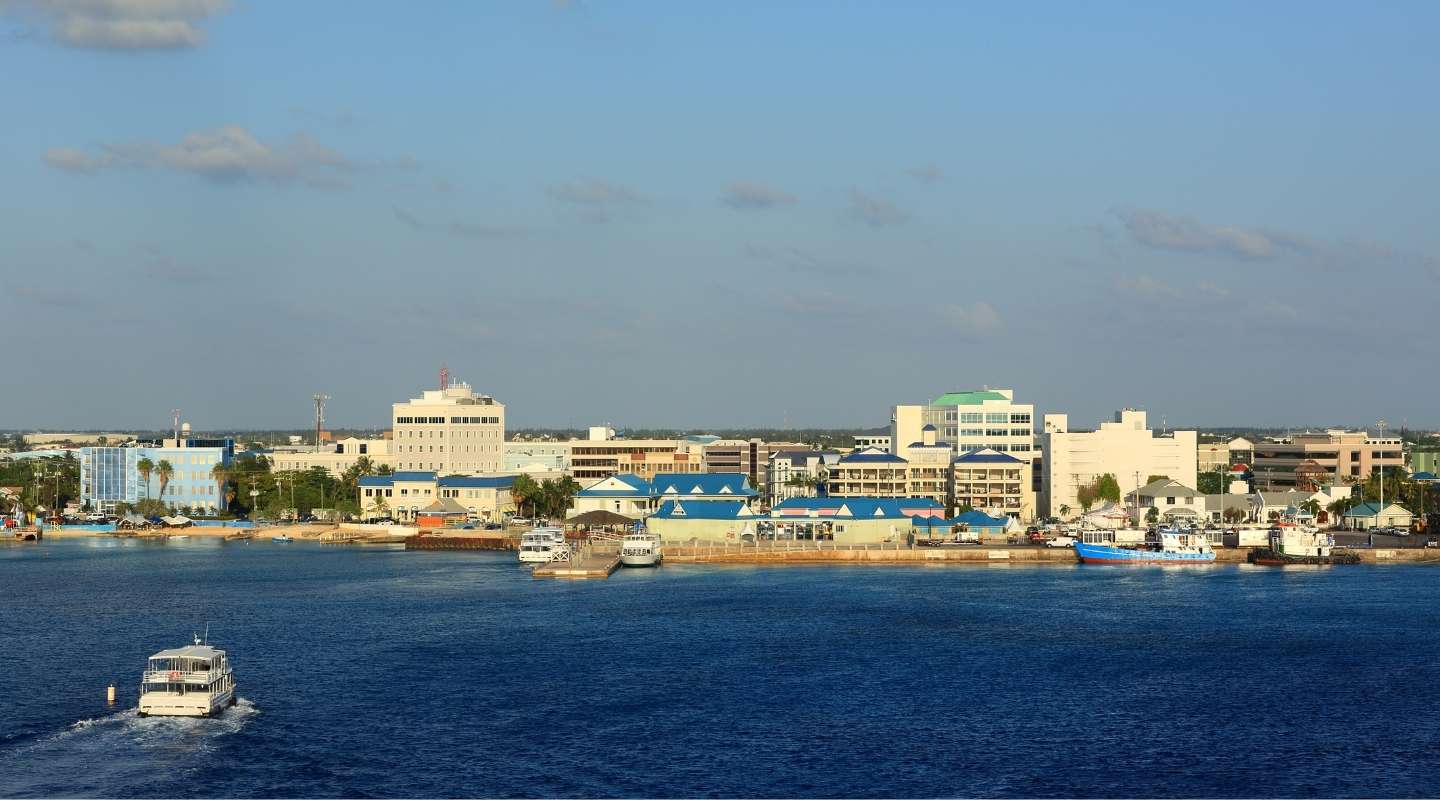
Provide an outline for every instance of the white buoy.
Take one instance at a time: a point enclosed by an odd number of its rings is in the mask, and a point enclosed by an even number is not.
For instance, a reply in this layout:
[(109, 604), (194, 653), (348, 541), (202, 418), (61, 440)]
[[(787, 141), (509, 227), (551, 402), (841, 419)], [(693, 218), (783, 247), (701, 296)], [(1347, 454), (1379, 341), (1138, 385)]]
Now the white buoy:
[(116, 701), (116, 689), (113, 683), (107, 687), (107, 703), (110, 705), (114, 705)]

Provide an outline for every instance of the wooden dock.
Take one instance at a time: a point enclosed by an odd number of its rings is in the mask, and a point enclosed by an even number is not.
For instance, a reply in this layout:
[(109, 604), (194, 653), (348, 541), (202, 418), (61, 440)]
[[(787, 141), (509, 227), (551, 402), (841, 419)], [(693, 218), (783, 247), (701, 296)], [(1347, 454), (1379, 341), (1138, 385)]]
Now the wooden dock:
[(620, 556), (618, 551), (593, 551), (576, 555), (569, 561), (553, 562), (537, 566), (531, 574), (537, 578), (600, 579), (608, 578), (620, 565)]

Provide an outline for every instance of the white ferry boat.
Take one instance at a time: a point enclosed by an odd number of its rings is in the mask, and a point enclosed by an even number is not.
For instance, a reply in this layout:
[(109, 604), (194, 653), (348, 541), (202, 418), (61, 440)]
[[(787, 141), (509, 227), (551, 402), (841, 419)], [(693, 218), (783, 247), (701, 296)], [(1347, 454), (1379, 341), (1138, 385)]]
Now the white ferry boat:
[(663, 559), (663, 546), (659, 536), (651, 533), (638, 532), (629, 534), (622, 540), (620, 553), (621, 565), (628, 567), (649, 567), (658, 566)]
[(139, 716), (186, 716), (207, 717), (218, 713), (237, 702), (235, 679), (225, 651), (209, 646), (196, 635), (192, 645), (158, 652), (149, 658), (142, 680), (138, 710)]
[(547, 563), (569, 554), (570, 548), (565, 538), (564, 529), (553, 527), (538, 527), (522, 535), (518, 553), (518, 558), (521, 563)]

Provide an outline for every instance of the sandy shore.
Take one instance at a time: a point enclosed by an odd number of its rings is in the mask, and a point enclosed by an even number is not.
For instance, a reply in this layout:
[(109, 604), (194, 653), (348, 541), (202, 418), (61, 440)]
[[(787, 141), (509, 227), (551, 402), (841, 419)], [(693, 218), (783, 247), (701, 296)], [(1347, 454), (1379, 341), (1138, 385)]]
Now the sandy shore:
[[(192, 526), (185, 528), (136, 532), (136, 535), (157, 535), (163, 533), (174, 535), (187, 535), (194, 538), (222, 538), (239, 533), (251, 533), (258, 538), (285, 534), (293, 538), (318, 539), (322, 534), (336, 529), (337, 525), (325, 523), (310, 523), (312, 524), (272, 525), (245, 528), (209, 526)], [(43, 533), (44, 538), (75, 538), (129, 535), (129, 531), (120, 533), (105, 531), (71, 530), (46, 528)]]

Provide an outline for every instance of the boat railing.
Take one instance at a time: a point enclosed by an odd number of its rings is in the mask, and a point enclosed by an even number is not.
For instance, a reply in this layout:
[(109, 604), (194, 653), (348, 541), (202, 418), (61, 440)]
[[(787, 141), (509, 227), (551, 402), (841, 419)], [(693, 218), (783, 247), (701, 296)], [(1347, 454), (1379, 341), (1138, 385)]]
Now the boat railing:
[(205, 671), (184, 671), (146, 670), (143, 674), (143, 683), (170, 683), (209, 682), (219, 670)]

